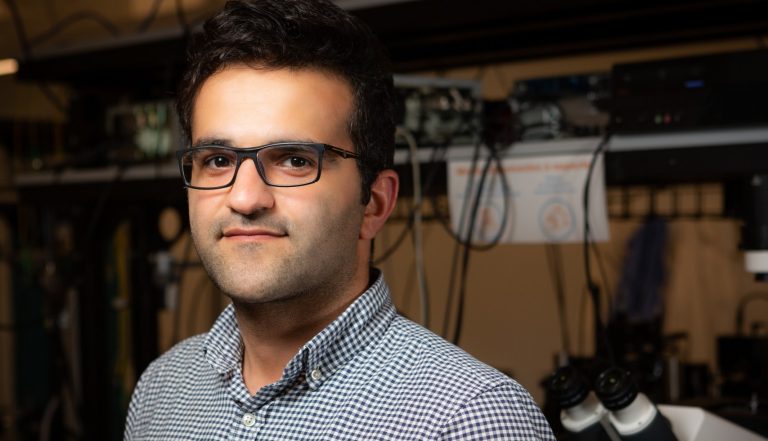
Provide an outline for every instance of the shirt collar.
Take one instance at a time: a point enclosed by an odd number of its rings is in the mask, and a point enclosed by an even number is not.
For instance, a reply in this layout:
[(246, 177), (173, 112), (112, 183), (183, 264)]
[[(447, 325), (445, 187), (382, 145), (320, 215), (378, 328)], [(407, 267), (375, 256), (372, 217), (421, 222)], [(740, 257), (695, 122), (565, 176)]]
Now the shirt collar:
[[(303, 346), (286, 366), (281, 381), (291, 382), (301, 374), (304, 374), (309, 385), (313, 389), (318, 387), (362, 350), (372, 342), (380, 339), (396, 314), (387, 286), (380, 271), (374, 270), (375, 282), (348, 307), (341, 315)], [(219, 374), (226, 374), (239, 367), (242, 359), (243, 348), (234, 308), (230, 303), (220, 315), (205, 338), (204, 346), (206, 359)]]
[(236, 369), (238, 364), (242, 360), (243, 346), (237, 322), (233, 305), (229, 304), (219, 316), (206, 336), (204, 342), (205, 356), (207, 360), (216, 371), (221, 374), (225, 374)]
[(306, 364), (307, 382), (312, 389), (318, 387), (361, 351), (371, 343), (380, 339), (386, 331), (395, 315), (395, 310), (390, 298), (389, 291), (381, 273), (377, 270), (376, 281), (360, 296), (335, 320), (306, 344), (300, 352), (306, 354)]

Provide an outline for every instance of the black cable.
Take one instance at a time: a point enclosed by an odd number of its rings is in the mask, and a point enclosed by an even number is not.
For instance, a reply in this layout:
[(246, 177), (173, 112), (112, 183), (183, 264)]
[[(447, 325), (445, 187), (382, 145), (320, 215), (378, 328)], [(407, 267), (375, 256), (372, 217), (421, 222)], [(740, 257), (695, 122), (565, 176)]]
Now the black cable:
[[(65, 273), (64, 277), (57, 283), (50, 285), (43, 282), (42, 300), (43, 304), (42, 317), (42, 323), (35, 327), (43, 329), (48, 346), (49, 368), (53, 372), (52, 383), (49, 387), (50, 401), (58, 400), (70, 404), (75, 427), (82, 421), (82, 410), (78, 404), (73, 401), (75, 386), (73, 382), (75, 369), (72, 358), (69, 353), (65, 350), (63, 336), (63, 328), (57, 319), (67, 308), (68, 291), (76, 285), (76, 275)], [(56, 213), (49, 209), (43, 209), (39, 216), (41, 242), (47, 247), (44, 251), (46, 266), (49, 262), (56, 264), (59, 253), (50, 246), (55, 240)], [(71, 439), (79, 439), (76, 431), (64, 423), (63, 431), (72, 435)], [(15, 324), (17, 331), (24, 327), (32, 327), (36, 321)], [(52, 420), (44, 418), (40, 422), (43, 431)], [(57, 274), (61, 274), (58, 267), (53, 274)]]
[[(484, 244), (473, 244), (471, 234), (464, 238), (460, 237), (463, 225), (460, 226), (458, 232), (454, 232), (449, 220), (439, 209), (439, 205), (434, 197), (431, 200), (435, 216), (441, 224), (449, 236), (455, 241), (465, 246), (469, 246), (474, 251), (487, 251), (494, 248), (500, 243), (509, 221), (510, 190), (508, 181), (503, 169), (503, 165), (496, 151), (491, 148), (491, 157), (496, 165), (496, 170), (502, 185), (503, 207), (502, 217), (499, 229), (491, 240)], [(462, 211), (462, 217), (466, 214)], [(470, 194), (471, 190), (465, 194)], [(472, 169), (473, 174), (475, 169)]]
[(555, 292), (558, 309), (558, 313), (560, 322), (562, 346), (564, 354), (570, 355), (571, 351), (568, 324), (566, 310), (565, 289), (563, 279), (563, 267), (561, 250), (559, 244), (550, 243), (546, 245), (546, 254), (549, 271)]
[(588, 296), (587, 289), (586, 285), (583, 285), (579, 295), (579, 311), (577, 327), (577, 354), (583, 354), (586, 352), (585, 349), (584, 334), (585, 314), (586, 304), (588, 300)]
[(89, 221), (85, 236), (85, 244), (91, 243), (95, 235), (108, 200), (115, 186), (122, 180), (126, 167), (123, 165), (119, 165), (115, 177), (109, 182), (97, 201), (90, 221)]
[(589, 193), (593, 169), (610, 136), (605, 136), (600, 142), (594, 151), (590, 161), (585, 181), (583, 196), (583, 210), (584, 222), (583, 251), (585, 270), (585, 274), (588, 288), (594, 283), (591, 275), (591, 268), (589, 256), (589, 248), (593, 241), (591, 235), (589, 215)]
[(67, 115), (68, 111), (66, 105), (57, 97), (53, 91), (47, 83), (40, 83), (38, 86), (43, 93), (55, 108), (65, 116)]
[(587, 289), (592, 299), (594, 316), (596, 347), (595, 346), (596, 355), (605, 355), (607, 359), (613, 361), (613, 352), (609, 342), (606, 330), (601, 317), (600, 296), (599, 288), (592, 278), (589, 252), (591, 243), (593, 242), (591, 234), (589, 216), (589, 193), (592, 175), (595, 165), (597, 161), (611, 137), (610, 133), (606, 133), (595, 149), (590, 162), (585, 181), (583, 196), (584, 233), (583, 246), (583, 254), (586, 283)]
[(607, 274), (604, 264), (604, 260), (597, 244), (592, 235), (591, 245), (592, 251), (598, 264), (598, 268), (600, 275), (604, 288), (603, 292), (604, 292), (608, 312), (613, 311), (613, 293)]
[[(446, 300), (446, 307), (444, 313), (443, 327), (442, 334), (447, 340), (448, 336), (448, 329), (453, 303), (453, 295), (460, 249), (464, 242), (448, 227), (447, 231), (454, 240), (454, 249), (452, 254), (452, 258), (448, 288), (448, 294)], [(474, 148), (465, 190), (465, 196), (459, 216), (458, 229), (459, 235), (463, 231), (474, 183), (474, 176), (482, 144), (478, 141), (475, 145)], [(436, 203), (434, 207), (435, 212), (439, 211)]]
[[(464, 229), (468, 204), (472, 199), (473, 194), (474, 176), (479, 158), (479, 150), (482, 144), (478, 143), (473, 154), (464, 202), (459, 219), (458, 233), (454, 233), (450, 228), (446, 229), (455, 242), (451, 268), (451, 274), (449, 282), (449, 289), (443, 325), (443, 335), (447, 337), (451, 308), (453, 304), (453, 296), (457, 264), (460, 250), (464, 248), (462, 264), (462, 272), (465, 273), (468, 267), (468, 251), (487, 251), (498, 245), (503, 237), (509, 217), (510, 191), (509, 185), (496, 149), (489, 148), (490, 152), (480, 177), (480, 182), (473, 203), (473, 210), (470, 216), (470, 225), (464, 239), (459, 236)], [(481, 245), (476, 245), (471, 242), (474, 234), (474, 226), (479, 210), (479, 205), (483, 195), (484, 183), (490, 169), (491, 162), (495, 164), (497, 173), (501, 180), (502, 187), (503, 207), (502, 219), (498, 231), (489, 243)], [(459, 297), (455, 329), (458, 336), (463, 322), (463, 307), (466, 279), (461, 277), (459, 284)], [(453, 341), (458, 341), (455, 336)]]
[(183, 8), (182, 0), (175, 0), (175, 7), (177, 20), (182, 29), (185, 34), (189, 34), (191, 27), (187, 21), (185, 12)]
[[(453, 240), (461, 245), (470, 247), (474, 251), (487, 251), (496, 247), (500, 242), (508, 222), (508, 201), (505, 197), (505, 209), (502, 215), (502, 220), (499, 228), (493, 238), (488, 243), (478, 244), (472, 243), (470, 236), (469, 240), (461, 238), (458, 233), (454, 232), (450, 224), (450, 220), (442, 213), (439, 212), (438, 204), (437, 201), (433, 200), (433, 210), (435, 213), (435, 217), (443, 227), (446, 232)], [(508, 187), (505, 183), (504, 187)], [(505, 176), (503, 179), (506, 180)]]
[(491, 165), (495, 158), (490, 155), (485, 164), (481, 174), (476, 196), (474, 200), (471, 212), (470, 222), (467, 232), (467, 245), (464, 245), (461, 280), (457, 310), (457, 317), (455, 321), (453, 344), (458, 345), (460, 340), (462, 329), (463, 331), (464, 308), (466, 293), (467, 279), (470, 257), (472, 249), (471, 245), (471, 239), (475, 226), (486, 179)]
[(464, 307), (466, 296), (466, 287), (467, 275), (469, 266), (470, 254), (471, 249), (467, 246), (462, 246), (463, 251), (462, 258), (462, 268), (460, 282), (456, 316), (454, 323), (454, 326), (452, 343), (458, 346), (463, 328), (464, 311)]
[[(458, 115), (461, 116), (461, 125), (455, 130), (456, 134), (467, 128), (470, 128), (470, 133), (477, 141), (474, 143), (472, 173), (474, 173), (474, 168), (479, 157), (479, 150), (482, 145), (482, 134), (477, 127), (473, 128), (474, 122), (471, 115)], [(449, 219), (440, 211), (439, 204), (437, 200), (437, 195), (431, 195), (430, 200), (435, 217), (443, 227), (448, 235), (456, 242), (463, 242), (459, 236), (461, 233), (461, 228), (457, 234), (452, 229)], [(451, 136), (438, 146), (445, 152), (447, 152), (447, 148), (454, 142)], [(467, 188), (464, 190), (466, 195), (470, 195), (474, 177), (473, 174), (468, 181)], [(462, 212), (461, 216), (465, 216), (466, 205), (462, 207)]]
[[(150, 11), (137, 29), (137, 33), (142, 33), (147, 31), (150, 27), (152, 23), (156, 18), (163, 0), (154, 0)], [(189, 33), (190, 27), (186, 19), (183, 7), (182, 0), (175, 0), (175, 13), (177, 21), (185, 35)]]
[[(72, 361), (64, 349), (63, 344), (61, 331), (58, 325), (55, 325), (48, 330), (49, 338), (54, 341), (53, 348), (53, 368), (59, 376), (61, 380), (59, 393), (54, 392), (54, 398), (58, 395), (62, 401), (68, 398), (74, 401), (70, 402), (76, 419), (75, 427), (80, 426), (82, 415), (81, 403), (76, 402), (74, 398), (76, 389), (74, 383), (73, 366), (71, 366)], [(63, 422), (64, 431), (71, 435), (71, 439), (80, 439), (79, 432), (65, 422)]]
[[(469, 243), (473, 251), (487, 251), (493, 249), (500, 243), (507, 228), (510, 218), (509, 214), (510, 208), (511, 193), (509, 184), (501, 160), (496, 149), (491, 149), (491, 157), (496, 167), (496, 171), (501, 183), (503, 206), (502, 217), (499, 228), (493, 238), (486, 244), (473, 245), (470, 239)], [(471, 235), (467, 237), (472, 238)]]
[(55, 22), (58, 21), (59, 17), (56, 7), (55, 2), (56, 4), (56, 0), (44, 0), (45, 6), (51, 22)]
[(108, 19), (97, 12), (85, 10), (76, 12), (62, 19), (56, 23), (48, 30), (34, 37), (29, 40), (29, 47), (33, 48), (52, 38), (73, 24), (82, 21), (89, 20), (98, 23), (114, 37), (120, 36), (121, 34), (118, 28)]
[(21, 17), (19, 13), (18, 8), (14, 0), (4, 0), (7, 6), (16, 31), (18, 41), (24, 58), (26, 59), (31, 56), (31, 49)]
[(409, 215), (406, 225), (404, 226), (399, 235), (392, 245), (385, 251), (378, 258), (373, 261), (374, 266), (378, 265), (385, 261), (395, 253), (399, 248), (408, 236), (412, 228), (413, 224), (413, 216)]
[[(402, 230), (393, 244), (376, 259), (373, 262), (374, 265), (378, 265), (386, 260), (401, 246), (405, 239), (412, 230), (416, 211), (421, 209), (424, 202), (423, 196), (420, 204), (411, 208), (408, 216), (407, 223)], [(425, 177), (422, 189), (423, 194), (428, 192), (433, 184), (437, 175), (437, 167), (432, 167), (428, 175)], [(445, 152), (445, 147), (441, 147), (443, 149), (437, 148), (434, 149), (428, 164), (433, 165), (438, 161), (438, 154), (440, 151)]]
[[(17, 35), (24, 59), (29, 59), (32, 55), (31, 49), (33, 45), (30, 42), (27, 37), (25, 28), (16, 4), (13, 0), (5, 0), (7, 6), (9, 10)], [(56, 109), (66, 116), (67, 114), (67, 108), (53, 92), (46, 83), (40, 83), (39, 86), (44, 95), (53, 105)]]
[(136, 31), (138, 33), (142, 33), (147, 31), (153, 22), (156, 18), (163, 0), (154, 0), (149, 12), (145, 18), (141, 22)]

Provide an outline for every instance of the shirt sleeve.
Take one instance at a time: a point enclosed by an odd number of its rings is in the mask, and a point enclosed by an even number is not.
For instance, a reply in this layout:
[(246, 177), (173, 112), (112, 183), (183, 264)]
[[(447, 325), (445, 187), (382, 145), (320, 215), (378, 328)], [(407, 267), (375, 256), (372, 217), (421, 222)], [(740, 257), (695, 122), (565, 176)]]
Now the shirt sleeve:
[(477, 395), (468, 401), (448, 422), (442, 431), (438, 439), (442, 441), (471, 440), (556, 440), (546, 419), (528, 392), (515, 382), (510, 382), (496, 386)]

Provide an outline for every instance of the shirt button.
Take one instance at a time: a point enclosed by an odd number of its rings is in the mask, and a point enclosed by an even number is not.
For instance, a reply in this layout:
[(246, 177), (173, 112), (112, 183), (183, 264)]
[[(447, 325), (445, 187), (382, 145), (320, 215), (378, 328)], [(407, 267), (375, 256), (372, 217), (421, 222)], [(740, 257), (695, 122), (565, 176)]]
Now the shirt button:
[(320, 370), (318, 369), (313, 369), (310, 375), (312, 379), (316, 381), (321, 379), (322, 378), (322, 374)]
[(252, 427), (256, 422), (256, 416), (253, 414), (249, 413), (245, 413), (243, 416), (242, 420), (243, 424), (247, 427)]

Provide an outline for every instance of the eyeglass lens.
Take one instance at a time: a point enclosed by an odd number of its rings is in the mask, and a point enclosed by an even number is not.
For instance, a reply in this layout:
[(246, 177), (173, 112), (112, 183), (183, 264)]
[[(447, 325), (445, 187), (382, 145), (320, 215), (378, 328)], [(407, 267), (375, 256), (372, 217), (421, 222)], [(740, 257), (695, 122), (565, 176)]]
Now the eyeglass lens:
[[(295, 145), (282, 145), (266, 147), (257, 152), (256, 159), (259, 164), (260, 174), (267, 184), (278, 186), (294, 186), (305, 185), (313, 182), (317, 179), (320, 168), (320, 159), (321, 151), (311, 146)], [(191, 186), (201, 188), (212, 188), (226, 186), (232, 183), (234, 177), (238, 167), (238, 151), (228, 148), (212, 146), (192, 149), (183, 154), (181, 161), (185, 181)]]

